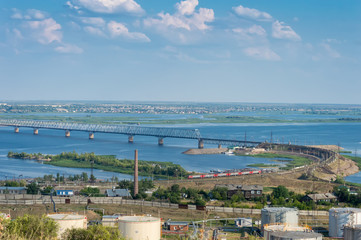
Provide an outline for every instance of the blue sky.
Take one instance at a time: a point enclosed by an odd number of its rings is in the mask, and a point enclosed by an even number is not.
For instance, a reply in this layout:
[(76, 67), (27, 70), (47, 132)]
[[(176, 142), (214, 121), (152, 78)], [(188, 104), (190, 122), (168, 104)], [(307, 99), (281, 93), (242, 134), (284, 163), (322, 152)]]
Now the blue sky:
[(229, 0), (225, 1), (211, 0), (63, 0), (0, 0), (0, 100), (101, 100), (245, 102), (326, 103), (361, 103), (361, 0), (345, 0)]

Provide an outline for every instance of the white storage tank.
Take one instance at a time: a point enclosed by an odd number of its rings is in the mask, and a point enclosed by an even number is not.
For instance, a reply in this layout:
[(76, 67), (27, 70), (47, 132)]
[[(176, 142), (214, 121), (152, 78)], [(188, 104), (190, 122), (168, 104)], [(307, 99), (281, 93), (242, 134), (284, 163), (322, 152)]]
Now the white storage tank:
[(313, 232), (275, 232), (271, 234), (271, 240), (322, 240), (322, 234)]
[(329, 211), (329, 236), (332, 237), (343, 237), (343, 229), (345, 225), (351, 225), (349, 226), (361, 224), (361, 209), (355, 208), (331, 208)]
[(354, 225), (352, 226), (345, 226), (344, 229), (344, 240), (357, 240), (361, 239), (361, 225)]
[(61, 236), (67, 229), (76, 228), (87, 229), (87, 217), (83, 215), (73, 214), (64, 213), (60, 214), (48, 214), (47, 216), (52, 219), (59, 224), (58, 237), (61, 238)]
[(312, 229), (308, 226), (290, 226), (286, 224), (280, 224), (276, 225), (264, 225), (264, 226), (263, 232), (264, 240), (271, 240), (271, 237), (273, 233), (278, 232), (312, 232)]
[(261, 211), (261, 215), (262, 227), (262, 229), (264, 225), (270, 225), (282, 223), (286, 223), (290, 226), (298, 226), (298, 218), (299, 212), (297, 208), (276, 207), (266, 207), (268, 208), (263, 208)]
[(118, 222), (119, 229), (121, 233), (126, 239), (137, 240), (157, 240), (161, 239), (161, 222), (159, 218), (152, 217), (148, 216), (120, 216)]

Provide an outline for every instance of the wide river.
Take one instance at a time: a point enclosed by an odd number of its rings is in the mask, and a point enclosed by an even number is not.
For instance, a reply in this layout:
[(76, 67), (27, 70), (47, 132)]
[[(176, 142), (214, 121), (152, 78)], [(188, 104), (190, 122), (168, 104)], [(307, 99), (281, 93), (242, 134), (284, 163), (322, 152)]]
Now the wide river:
[[(86, 152), (93, 152), (97, 154), (107, 154), (115, 155), (119, 158), (126, 158), (133, 159), (134, 150), (139, 149), (139, 160), (168, 161), (179, 164), (189, 171), (207, 172), (212, 169), (226, 169), (243, 168), (252, 163), (273, 163), (270, 159), (221, 155), (187, 155), (181, 153), (191, 148), (197, 148), (197, 141), (181, 139), (164, 139), (164, 146), (157, 146), (157, 138), (149, 137), (135, 136), (133, 145), (127, 142), (127, 136), (114, 134), (105, 134), (95, 133), (95, 140), (89, 140), (87, 132), (71, 132), (71, 138), (64, 138), (64, 131), (39, 129), (39, 135), (33, 135), (32, 129), (21, 128), (20, 133), (15, 134), (13, 128), (5, 127), (0, 127), (0, 179), (26, 178), (42, 176), (46, 174), (54, 174), (58, 173), (68, 175), (78, 174), (82, 172), (90, 173), (90, 169), (63, 168), (39, 163), (35, 161), (10, 159), (6, 157), (9, 151), (35, 153), (56, 154), (67, 151)], [(301, 124), (210, 124), (174, 125), (170, 126), (164, 125), (159, 126), (170, 127), (195, 128), (200, 130), (202, 137), (206, 137), (243, 140), (245, 131), (247, 133), (247, 139), (257, 141), (270, 141), (271, 131), (274, 141), (308, 145), (321, 144), (338, 144), (347, 150), (361, 153), (361, 123), (303, 123)], [(105, 179), (116, 176), (120, 179), (128, 179), (132, 176), (116, 173), (94, 170), (96, 178)], [(350, 176), (345, 179), (354, 182), (361, 183), (361, 173)], [(182, 118), (191, 117), (188, 115), (160, 115), (156, 117), (167, 118)], [(292, 119), (311, 117), (306, 115), (293, 115), (281, 116), (277, 117)], [(217, 147), (213, 145), (205, 145), (205, 147)]]

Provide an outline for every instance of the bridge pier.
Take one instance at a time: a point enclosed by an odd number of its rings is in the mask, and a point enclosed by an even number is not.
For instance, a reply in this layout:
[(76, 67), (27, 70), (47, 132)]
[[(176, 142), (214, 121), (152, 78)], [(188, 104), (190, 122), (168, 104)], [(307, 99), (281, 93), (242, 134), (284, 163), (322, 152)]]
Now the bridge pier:
[(89, 139), (92, 140), (94, 139), (94, 133), (90, 132), (92, 133), (89, 133)]
[(218, 144), (218, 148), (221, 149), (222, 147), (222, 145), (220, 144)]
[(204, 142), (201, 138), (198, 142), (198, 147), (199, 149), (203, 149), (204, 147)]
[(158, 144), (159, 146), (163, 146), (164, 144), (164, 139), (162, 138), (158, 138)]
[(71, 131), (67, 130), (65, 132), (65, 137), (70, 137), (70, 132)]
[(33, 133), (34, 135), (38, 135), (38, 129), (34, 129)]
[(19, 133), (19, 127), (15, 127), (14, 131), (15, 133)]
[(128, 135), (128, 143), (133, 143), (134, 141), (134, 136), (130, 135), (129, 137)]

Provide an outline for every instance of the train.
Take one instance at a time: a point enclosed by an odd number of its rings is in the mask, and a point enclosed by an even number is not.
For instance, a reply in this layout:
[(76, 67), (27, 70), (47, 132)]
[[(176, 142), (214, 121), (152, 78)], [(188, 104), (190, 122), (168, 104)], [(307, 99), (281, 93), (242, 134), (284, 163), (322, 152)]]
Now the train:
[(194, 179), (211, 178), (225, 177), (236, 176), (244, 175), (261, 174), (262, 172), (262, 170), (253, 170), (251, 171), (246, 171), (230, 172), (216, 173), (206, 174), (194, 175), (190, 175), (189, 174), (188, 179)]

